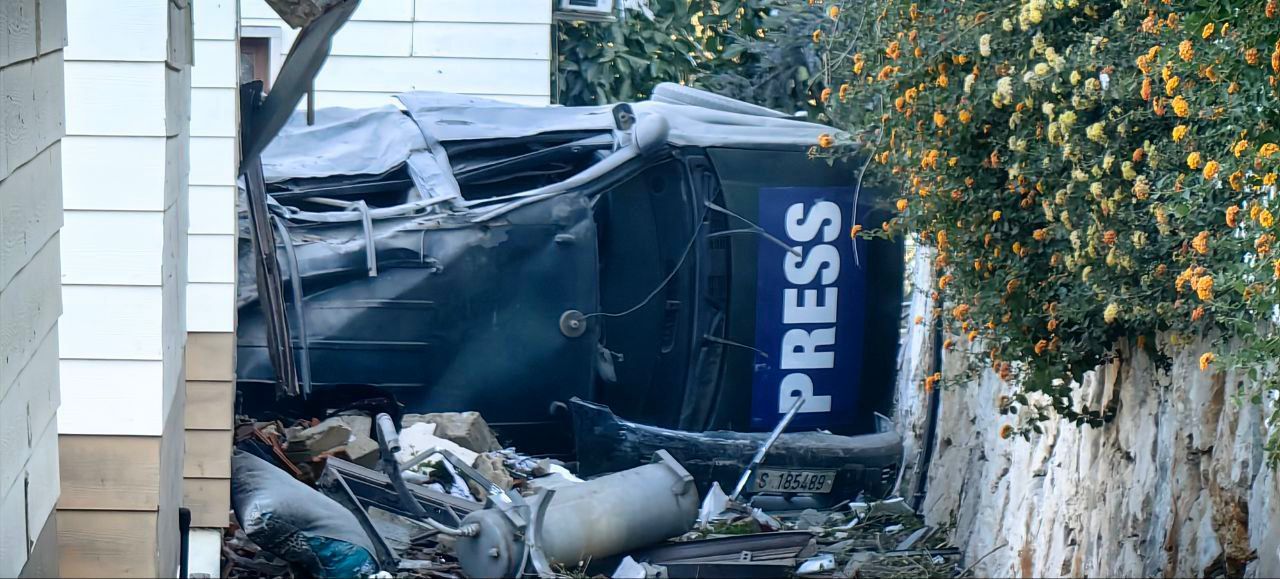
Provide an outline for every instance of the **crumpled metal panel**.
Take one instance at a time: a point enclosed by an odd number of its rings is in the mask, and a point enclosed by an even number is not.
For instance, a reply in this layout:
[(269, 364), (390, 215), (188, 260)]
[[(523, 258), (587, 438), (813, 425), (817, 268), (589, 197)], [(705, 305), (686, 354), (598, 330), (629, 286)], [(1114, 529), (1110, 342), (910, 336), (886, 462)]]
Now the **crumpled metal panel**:
[[(526, 421), (556, 401), (591, 394), (598, 327), (590, 323), (585, 334), (570, 339), (560, 331), (559, 320), (565, 310), (598, 311), (597, 232), (588, 198), (582, 193), (566, 193), (514, 209), (499, 219), (482, 224), (408, 216), (373, 221), (372, 237), (377, 257), (377, 277), (369, 276), (365, 231), (362, 222), (298, 224), (286, 222), (297, 266), (279, 251), (283, 272), (296, 267), (303, 284), (306, 337), (313, 387), (360, 384), (387, 388), (408, 408), (459, 411), (484, 408), (489, 422)], [(258, 308), (242, 307), (238, 336), (238, 379), (242, 382), (270, 382), (275, 379), (267, 354), (263, 319)], [(303, 340), (294, 332), (295, 349), (302, 349)]]

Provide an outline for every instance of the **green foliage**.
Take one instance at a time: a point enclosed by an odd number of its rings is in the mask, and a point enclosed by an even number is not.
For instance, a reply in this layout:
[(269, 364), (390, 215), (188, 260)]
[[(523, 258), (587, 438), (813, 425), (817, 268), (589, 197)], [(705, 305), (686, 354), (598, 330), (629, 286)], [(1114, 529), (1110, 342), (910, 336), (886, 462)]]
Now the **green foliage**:
[(1136, 339), (1139, 348), (1154, 348), (1156, 335), (1170, 334), (1175, 345), (1213, 334), (1239, 347), (1194, 353), (1204, 371), (1231, 369), (1256, 376), (1263, 394), (1274, 396), (1280, 339), (1274, 323), (1280, 296), (1280, 245), (1276, 245), (1277, 171), (1280, 167), (1280, 91), (1280, 23), (1275, 0), (1236, 2), (1109, 0), (1026, 0), (960, 3), (937, 0), (825, 1), (831, 15), (807, 39), (820, 46), (835, 93), (826, 103), (825, 116), (851, 133), (873, 160), (869, 175), (900, 191), (897, 217), (872, 234), (911, 232), (938, 249), (938, 291), (958, 351), (985, 347), (976, 357), (1024, 389), (1011, 408), (1044, 400), (1061, 417), (1098, 425), (1106, 416), (1072, 401), (1071, 385), (1084, 372), (1114, 357), (1116, 342)]
[(661, 82), (675, 82), (702, 87), (723, 95), (789, 112), (813, 108), (824, 85), (813, 72), (822, 67), (814, 45), (796, 38), (796, 31), (810, 29), (821, 17), (820, 9), (803, 4), (793, 7), (783, 0), (649, 0), (654, 17), (651, 21), (639, 12), (629, 12), (623, 20), (607, 23), (562, 21), (557, 23), (557, 46), (558, 58), (555, 82), (558, 103), (569, 105), (586, 105), (645, 99), (652, 87)]

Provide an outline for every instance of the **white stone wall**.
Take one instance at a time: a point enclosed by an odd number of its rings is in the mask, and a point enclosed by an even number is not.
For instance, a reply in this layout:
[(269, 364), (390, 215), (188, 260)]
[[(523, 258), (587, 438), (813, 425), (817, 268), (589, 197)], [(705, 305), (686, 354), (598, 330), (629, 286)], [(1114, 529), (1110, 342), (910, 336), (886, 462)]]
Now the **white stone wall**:
[(59, 497), (57, 414), (59, 403), (58, 372), (58, 321), (61, 305), (59, 289), (59, 230), (62, 224), (62, 151), (60, 141), (64, 134), (63, 85), (63, 48), (67, 42), (64, 0), (6, 0), (0, 4), (0, 576), (11, 577), (21, 572)]
[[(317, 107), (337, 106), (360, 107), (392, 103), (391, 94), (410, 90), (429, 90), (461, 93), (535, 105), (547, 105), (550, 101), (552, 0), (365, 0), (335, 37), (332, 54), (316, 80)], [(298, 33), (278, 18), (264, 0), (242, 0), (240, 24), (244, 27), (269, 27), (280, 31), (278, 66)]]
[[(1000, 415), (998, 398), (1013, 389), (988, 370), (976, 382), (951, 386), (943, 391), (935, 454), (930, 466), (924, 512), (932, 525), (955, 525), (952, 541), (966, 552), (966, 564), (975, 564), (976, 576), (1015, 577), (1202, 576), (1225, 562), (1247, 577), (1280, 577), (1280, 476), (1266, 465), (1263, 444), (1274, 426), (1264, 424), (1270, 408), (1248, 401), (1255, 384), (1235, 372), (1200, 371), (1197, 357), (1211, 347), (1207, 341), (1175, 348), (1161, 343), (1173, 357), (1173, 368), (1163, 372), (1143, 353), (1123, 349), (1121, 361), (1086, 375), (1078, 396), (1093, 408), (1114, 408), (1115, 418), (1099, 429), (1060, 422), (1044, 423), (1044, 433), (1027, 440), (999, 438), (1002, 425), (1020, 426), (1018, 415)], [(915, 379), (900, 381), (898, 421), (913, 448), (907, 464), (915, 464), (924, 434), (927, 398), (919, 386), (925, 372), (915, 372)], [(962, 353), (947, 354), (943, 371), (950, 379), (962, 374)], [(900, 492), (910, 493), (910, 480), (905, 480)]]

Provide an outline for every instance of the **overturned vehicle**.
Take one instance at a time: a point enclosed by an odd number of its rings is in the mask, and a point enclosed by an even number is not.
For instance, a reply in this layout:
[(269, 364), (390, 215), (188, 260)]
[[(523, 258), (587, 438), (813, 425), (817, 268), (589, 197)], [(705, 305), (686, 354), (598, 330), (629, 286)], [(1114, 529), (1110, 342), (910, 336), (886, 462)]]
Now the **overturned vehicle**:
[[(399, 95), (400, 106), (290, 112), (246, 88), (252, 158), (242, 180), (239, 317), (237, 341), (239, 412), (255, 416), (310, 416), (380, 397), (403, 412), (479, 411), (501, 435), (527, 452), (572, 455), (576, 436), (621, 436), (615, 419), (688, 436), (688, 449), (710, 431), (767, 432), (800, 400), (790, 431), (826, 431), (820, 445), (792, 444), (796, 457), (769, 458), (779, 469), (757, 477), (752, 492), (819, 495), (839, 490), (883, 494), (893, 484), (902, 444), (877, 415), (890, 405), (901, 307), (902, 249), (891, 241), (850, 238), (851, 225), (884, 221), (878, 193), (858, 188), (862, 162), (813, 159), (812, 146), (830, 128), (681, 86), (661, 85), (651, 101), (596, 107), (530, 107), (450, 94), (416, 92)], [(574, 397), (613, 412), (573, 418)], [(632, 463), (647, 463), (654, 449), (637, 443)], [(591, 451), (615, 470), (628, 458)]]

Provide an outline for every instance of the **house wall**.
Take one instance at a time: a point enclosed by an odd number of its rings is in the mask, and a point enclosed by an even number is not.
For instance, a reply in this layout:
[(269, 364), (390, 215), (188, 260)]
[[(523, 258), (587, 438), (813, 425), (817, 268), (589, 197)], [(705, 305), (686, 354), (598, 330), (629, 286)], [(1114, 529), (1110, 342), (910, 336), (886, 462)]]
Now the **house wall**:
[(59, 230), (62, 224), (62, 138), (64, 133), (63, 84), (63, 48), (67, 42), (64, 0), (6, 0), (0, 4), (0, 577), (57, 575), (54, 507), (59, 495), (58, 473), (57, 414), (59, 403), (58, 372), (58, 317), (61, 310), (59, 287)]
[[(335, 36), (332, 53), (316, 80), (316, 106), (360, 107), (391, 103), (390, 96), (402, 91), (421, 90), (455, 92), (535, 105), (547, 105), (550, 101), (552, 0), (379, 0), (363, 2), (351, 19)], [(245, 27), (265, 27), (279, 29), (282, 41), (278, 43), (282, 61), (297, 33), (281, 20), (263, 0), (242, 0), (240, 24)]]
[[(220, 529), (229, 523), (230, 489), (230, 450), (233, 424), (236, 245), (237, 102), (238, 30), (238, 0), (198, 0), (193, 3), (195, 64), (192, 69), (191, 167), (187, 265), (189, 277), (187, 286), (186, 435), (183, 505), (191, 510), (196, 535), (220, 536)], [(213, 549), (198, 556), (216, 561), (220, 555), (220, 540), (194, 540), (191, 552)]]
[(184, 380), (188, 176), (190, 156), (191, 8), (187, 0), (67, 0), (68, 42), (65, 52), (66, 137), (62, 149), (64, 227), (61, 244), (63, 316), (60, 322), (59, 349), (64, 406), (58, 417), (60, 468), (63, 491), (57, 508), (61, 574), (65, 576), (174, 576), (178, 561), (177, 509), (181, 506), (186, 392)]

